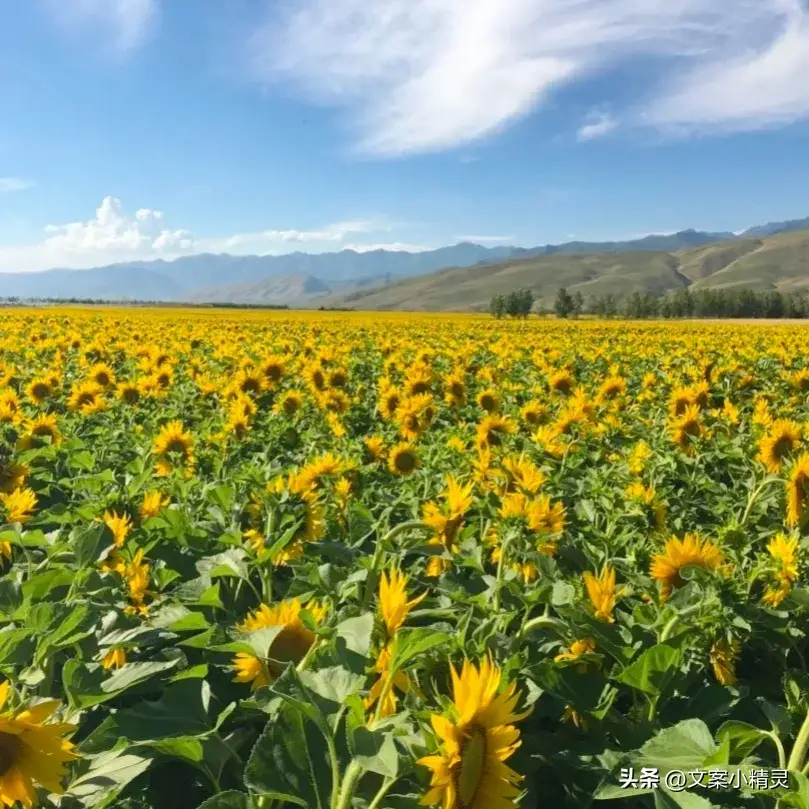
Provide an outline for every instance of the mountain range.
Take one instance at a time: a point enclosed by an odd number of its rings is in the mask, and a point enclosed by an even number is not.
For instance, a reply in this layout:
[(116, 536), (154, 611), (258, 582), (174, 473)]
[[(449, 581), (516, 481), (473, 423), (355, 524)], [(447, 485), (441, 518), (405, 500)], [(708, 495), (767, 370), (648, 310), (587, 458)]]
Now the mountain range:
[[(791, 234), (809, 229), (809, 218), (756, 226), (741, 233), (716, 233), (691, 230), (615, 242), (572, 242), (528, 248), (509, 246), (488, 247), (468, 242), (417, 253), (381, 250), (310, 254), (299, 252), (275, 256), (237, 256), (226, 254), (200, 254), (169, 260), (127, 262), (87, 270), (57, 269), (25, 273), (0, 273), (0, 297), (158, 301), (348, 306), (369, 308), (479, 308), (493, 293), (528, 285), (541, 297), (555, 293), (559, 285), (581, 290), (585, 295), (607, 290), (619, 294), (629, 291), (663, 292), (673, 287), (691, 284), (736, 283), (726, 271), (733, 264), (738, 274), (753, 253), (772, 252), (770, 240), (779, 234)], [(758, 269), (741, 282), (760, 286), (759, 269), (766, 277), (765, 285), (773, 285), (773, 264), (761, 269), (760, 262), (775, 261), (783, 271), (784, 283), (803, 286), (802, 276), (791, 275), (783, 262), (790, 258), (777, 250), (767, 259), (760, 255), (754, 263)], [(443, 290), (447, 284), (455, 290), (466, 289), (467, 293), (445, 297)], [(809, 262), (803, 270), (809, 288)]]

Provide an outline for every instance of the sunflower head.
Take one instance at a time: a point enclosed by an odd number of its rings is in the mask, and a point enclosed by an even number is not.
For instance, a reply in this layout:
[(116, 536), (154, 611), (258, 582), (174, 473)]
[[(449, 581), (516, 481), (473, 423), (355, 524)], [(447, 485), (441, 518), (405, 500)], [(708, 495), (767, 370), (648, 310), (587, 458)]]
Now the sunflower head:
[[(0, 801), (6, 806), (12, 806), (18, 802), (27, 807), (33, 806), (37, 799), (35, 783), (42, 785), (49, 792), (60, 794), (64, 792), (62, 782), (66, 774), (66, 763), (79, 757), (74, 750), (74, 745), (64, 737), (75, 729), (75, 725), (48, 721), (60, 706), (58, 700), (46, 700), (18, 710), (7, 709), (0, 714)], [(0, 709), (9, 701), (10, 691), (9, 684), (6, 680), (0, 687)]]
[(411, 474), (416, 471), (420, 465), (420, 461), (418, 453), (416, 449), (412, 444), (405, 442), (401, 442), (393, 447), (389, 452), (388, 467), (389, 471), (398, 476), (406, 476)]
[(653, 556), (650, 572), (650, 576), (661, 583), (661, 602), (668, 600), (674, 588), (681, 586), (684, 582), (681, 574), (686, 567), (697, 567), (706, 570), (718, 571), (722, 567), (723, 561), (722, 553), (718, 546), (694, 533), (686, 533), (682, 539), (673, 536), (666, 542), (664, 551)]
[(505, 764), (520, 745), (520, 733), (514, 725), (528, 714), (514, 712), (521, 695), (513, 683), (502, 688), (502, 673), (489, 658), (478, 666), (466, 660), (460, 674), (452, 667), (453, 703), (450, 716), (436, 715), (431, 716), (432, 727), (440, 744), (437, 754), (423, 758), (418, 763), (428, 768), (432, 774), (430, 788), (421, 802), (425, 805), (439, 805), (456, 809), (490, 809), (510, 806), (519, 793), (520, 775)]

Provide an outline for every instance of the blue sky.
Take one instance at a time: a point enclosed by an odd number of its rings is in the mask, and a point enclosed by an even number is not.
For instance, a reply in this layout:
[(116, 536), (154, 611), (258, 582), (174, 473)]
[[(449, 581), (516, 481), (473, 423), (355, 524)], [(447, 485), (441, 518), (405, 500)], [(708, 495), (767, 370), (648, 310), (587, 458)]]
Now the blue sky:
[(533, 245), (576, 239), (617, 239), (681, 229), (737, 230), (763, 221), (809, 216), (809, 80), (809, 7), (801, 0), (310, 0), (28, 0), (0, 5), (0, 271), (96, 266), (120, 260), (170, 258), (194, 251), (273, 253), (382, 246), (404, 249), (436, 247), (470, 237), (483, 243)]

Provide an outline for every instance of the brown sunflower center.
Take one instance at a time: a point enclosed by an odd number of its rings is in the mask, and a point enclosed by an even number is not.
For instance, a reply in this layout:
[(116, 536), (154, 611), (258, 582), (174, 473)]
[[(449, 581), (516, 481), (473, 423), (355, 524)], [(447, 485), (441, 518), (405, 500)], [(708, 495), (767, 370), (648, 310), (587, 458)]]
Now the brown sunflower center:
[(460, 755), (461, 761), (459, 770), (457, 774), (457, 786), (460, 802), (460, 806), (466, 809), (473, 807), (485, 775), (485, 763), (487, 751), (487, 735), (485, 729), (477, 725), (473, 725), (468, 730), (462, 745)]
[(497, 401), (493, 396), (488, 394), (484, 394), (480, 400), (480, 404), (483, 409), (488, 412), (491, 412), (495, 410), (497, 406)]
[(0, 778), (4, 775), (17, 763), (22, 747), (22, 743), (18, 736), (5, 733), (0, 733)]
[(410, 452), (405, 451), (397, 454), (395, 461), (395, 465), (398, 471), (405, 473), (413, 471), (416, 466), (416, 458), (414, 454)]
[(772, 454), (775, 459), (780, 460), (782, 459), (792, 451), (793, 447), (792, 437), (784, 435), (777, 438), (772, 447)]
[(43, 382), (38, 382), (33, 385), (31, 390), (34, 397), (37, 398), (43, 398), (47, 397), (50, 393), (50, 387), (47, 383)]

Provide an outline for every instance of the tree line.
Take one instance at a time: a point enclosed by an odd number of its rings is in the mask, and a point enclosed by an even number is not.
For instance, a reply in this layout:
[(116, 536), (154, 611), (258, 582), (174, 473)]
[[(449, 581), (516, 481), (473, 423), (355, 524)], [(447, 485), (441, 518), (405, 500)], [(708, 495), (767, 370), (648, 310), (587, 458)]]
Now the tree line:
[[(542, 307), (536, 310), (540, 314), (555, 313), (558, 317), (567, 318), (585, 315), (607, 318), (618, 317), (630, 319), (670, 318), (726, 318), (809, 319), (809, 290), (786, 292), (771, 290), (760, 292), (748, 289), (709, 289), (693, 291), (683, 288), (657, 296), (637, 292), (623, 297), (612, 294), (584, 297), (579, 291), (571, 295), (566, 288), (560, 288), (552, 308)], [(497, 295), (492, 298), (490, 312), (496, 317), (527, 317), (532, 310), (535, 298), (530, 290), (516, 290), (506, 295)], [(530, 297), (531, 303), (525, 308)]]

